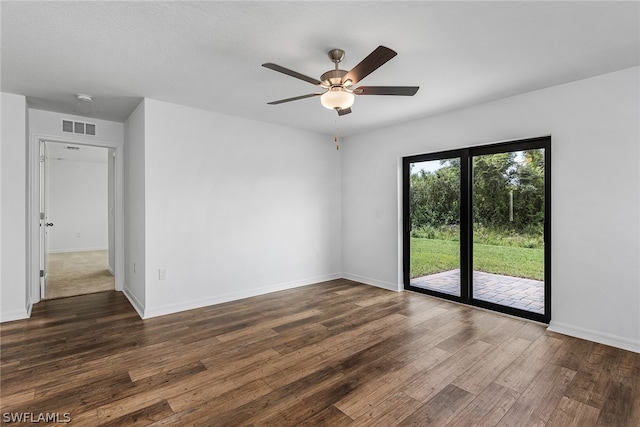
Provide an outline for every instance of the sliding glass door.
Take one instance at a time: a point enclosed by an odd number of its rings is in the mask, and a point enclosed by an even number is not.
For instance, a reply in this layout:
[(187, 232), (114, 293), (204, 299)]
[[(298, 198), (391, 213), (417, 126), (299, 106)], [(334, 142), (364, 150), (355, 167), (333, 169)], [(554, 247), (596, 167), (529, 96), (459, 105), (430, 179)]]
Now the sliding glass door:
[(461, 150), (407, 157), (404, 161), (404, 278), (405, 288), (544, 322), (550, 321), (550, 238), (549, 234), (550, 196), (550, 137), (544, 137)]
[[(472, 282), (473, 296), (476, 300), (544, 315), (544, 274), (545, 270), (544, 253), (545, 197), (545, 148), (511, 151), (502, 151), (505, 147), (500, 147), (500, 152), (493, 153), (487, 149), (478, 151), (473, 158), (472, 203), (473, 225), (473, 269)], [(484, 150), (488, 154), (479, 154)]]
[(461, 191), (461, 172), (460, 157), (438, 156), (430, 160), (428, 156), (409, 163), (409, 203), (412, 214), (410, 221), (409, 270), (409, 283), (413, 287), (461, 297), (460, 215)]

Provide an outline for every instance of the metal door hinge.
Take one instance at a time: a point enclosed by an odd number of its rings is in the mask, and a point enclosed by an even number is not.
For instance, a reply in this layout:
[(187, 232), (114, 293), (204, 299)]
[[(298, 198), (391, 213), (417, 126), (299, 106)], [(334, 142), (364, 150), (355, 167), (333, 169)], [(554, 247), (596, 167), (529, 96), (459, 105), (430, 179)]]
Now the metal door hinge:
[(40, 277), (44, 277), (44, 270), (40, 270)]
[(40, 212), (40, 220), (44, 220), (45, 218), (45, 214), (44, 212)]

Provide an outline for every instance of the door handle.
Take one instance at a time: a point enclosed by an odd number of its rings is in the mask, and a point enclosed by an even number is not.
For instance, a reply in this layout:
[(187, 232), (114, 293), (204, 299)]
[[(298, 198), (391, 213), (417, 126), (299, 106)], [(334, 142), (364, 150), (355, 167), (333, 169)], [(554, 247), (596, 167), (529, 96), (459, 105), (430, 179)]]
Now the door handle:
[(46, 223), (45, 225), (48, 227), (53, 226), (54, 226), (54, 223)]

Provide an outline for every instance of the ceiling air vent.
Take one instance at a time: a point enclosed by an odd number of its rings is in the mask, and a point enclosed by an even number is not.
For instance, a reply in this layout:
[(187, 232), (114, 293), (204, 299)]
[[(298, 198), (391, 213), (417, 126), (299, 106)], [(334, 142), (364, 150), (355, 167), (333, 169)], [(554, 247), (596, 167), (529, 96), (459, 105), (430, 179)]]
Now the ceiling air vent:
[(73, 132), (73, 122), (68, 120), (63, 120), (62, 123), (62, 130), (65, 132)]
[(96, 126), (95, 124), (79, 122), (75, 121), (67, 120), (62, 120), (62, 128), (63, 132), (67, 132), (79, 134), (95, 136), (96, 132)]

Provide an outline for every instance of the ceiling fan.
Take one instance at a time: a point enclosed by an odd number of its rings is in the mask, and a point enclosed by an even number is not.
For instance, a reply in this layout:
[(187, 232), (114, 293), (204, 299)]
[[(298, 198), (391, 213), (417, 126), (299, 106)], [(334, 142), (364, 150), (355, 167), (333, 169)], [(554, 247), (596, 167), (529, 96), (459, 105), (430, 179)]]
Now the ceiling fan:
[(336, 110), (339, 116), (351, 113), (351, 108), (355, 99), (355, 95), (380, 95), (413, 96), (419, 90), (418, 86), (354, 86), (360, 81), (398, 54), (385, 46), (379, 46), (358, 64), (348, 72), (338, 68), (345, 55), (344, 51), (340, 49), (333, 49), (328, 52), (329, 59), (335, 64), (335, 69), (328, 71), (321, 75), (320, 80), (304, 75), (273, 63), (264, 63), (262, 66), (302, 80), (325, 89), (325, 92), (318, 92), (270, 102), (268, 104), (273, 105), (319, 96), (322, 104), (326, 108)]

